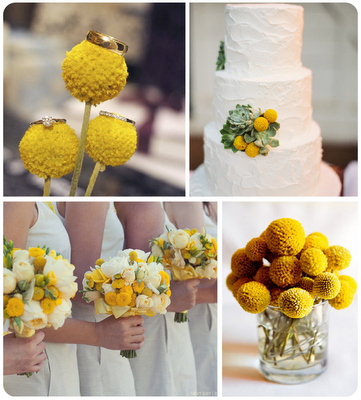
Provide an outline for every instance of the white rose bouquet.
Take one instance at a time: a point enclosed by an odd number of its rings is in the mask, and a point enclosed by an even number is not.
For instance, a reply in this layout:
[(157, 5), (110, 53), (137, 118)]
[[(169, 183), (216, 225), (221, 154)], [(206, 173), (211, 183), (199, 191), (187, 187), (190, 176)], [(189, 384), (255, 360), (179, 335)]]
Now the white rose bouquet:
[[(157, 314), (166, 314), (166, 309), (170, 303), (170, 298), (171, 292), (169, 287), (170, 279), (169, 275), (165, 272), (162, 264), (156, 261), (155, 257), (149, 257), (150, 253), (146, 253), (140, 250), (127, 249), (123, 251), (119, 251), (117, 256), (105, 261), (101, 259), (97, 261), (95, 266), (89, 271), (85, 273), (83, 284), (83, 298), (88, 302), (94, 301), (96, 314), (103, 314), (114, 315), (115, 318), (139, 315), (153, 316)], [(127, 358), (132, 358), (136, 357), (136, 350), (122, 350), (121, 355)]]
[[(76, 278), (73, 274), (75, 267), (55, 251), (45, 247), (35, 247), (24, 250), (14, 248), (12, 240), (8, 242), (4, 236), (3, 243), (3, 262), (4, 326), (4, 332), (13, 331), (17, 337), (21, 338), (34, 336), (36, 330), (47, 327), (60, 328), (71, 313), (72, 304), (70, 299), (74, 296), (77, 290)], [(27, 373), (28, 378), (32, 373)]]
[[(168, 232), (150, 241), (151, 251), (152, 255), (160, 260), (165, 268), (169, 269), (172, 275), (172, 279), (176, 281), (182, 281), (196, 278), (201, 279), (205, 278), (210, 279), (217, 277), (217, 243), (215, 239), (203, 229), (199, 232), (195, 229), (188, 229), (168, 230)], [(175, 322), (183, 322), (187, 321), (187, 311), (175, 314)]]

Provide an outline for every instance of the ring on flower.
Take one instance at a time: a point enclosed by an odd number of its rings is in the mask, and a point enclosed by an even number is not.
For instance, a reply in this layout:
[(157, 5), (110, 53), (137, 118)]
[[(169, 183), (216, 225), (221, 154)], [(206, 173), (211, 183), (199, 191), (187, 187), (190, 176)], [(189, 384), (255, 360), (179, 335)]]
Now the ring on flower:
[(124, 56), (128, 50), (128, 46), (124, 43), (111, 36), (98, 32), (94, 30), (90, 30), (87, 34), (86, 36), (86, 40), (94, 44), (98, 45), (107, 49), (114, 52)]
[(50, 127), (52, 126), (54, 122), (66, 123), (66, 119), (60, 119), (54, 118), (50, 116), (45, 116), (40, 120), (34, 121), (30, 123), (30, 126), (38, 124), (43, 124), (44, 127)]
[(124, 122), (131, 123), (133, 125), (135, 125), (135, 121), (132, 120), (115, 113), (113, 113), (106, 111), (100, 111), (99, 114), (100, 116), (104, 116), (113, 118), (124, 121)]

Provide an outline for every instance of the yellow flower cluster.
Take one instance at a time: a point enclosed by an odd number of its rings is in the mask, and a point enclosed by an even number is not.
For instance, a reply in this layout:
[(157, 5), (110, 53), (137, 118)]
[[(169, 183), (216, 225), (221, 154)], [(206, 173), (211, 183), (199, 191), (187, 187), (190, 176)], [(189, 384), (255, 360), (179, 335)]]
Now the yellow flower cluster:
[(248, 241), (245, 248), (238, 249), (231, 257), (231, 273), (227, 276), (226, 283), (227, 287), (245, 310), (252, 313), (263, 312), (265, 304), (278, 308), (286, 315), (291, 318), (303, 318), (312, 310), (313, 306), (321, 301), (328, 301), (332, 307), (339, 309), (346, 308), (351, 304), (357, 289), (357, 283), (353, 278), (346, 275), (339, 275), (339, 271), (349, 266), (351, 261), (350, 251), (340, 245), (329, 246), (327, 237), (319, 232), (314, 232), (306, 237), (303, 227), (298, 221), (288, 218), (282, 218), (272, 222), (261, 235)]
[(125, 163), (131, 158), (135, 151), (137, 146), (137, 133), (134, 126), (130, 123), (110, 117), (100, 115), (92, 120), (89, 123), (85, 148), (90, 157), (96, 162), (100, 162), (105, 165), (114, 166), (121, 165)]
[(31, 173), (36, 175), (41, 178), (59, 178), (69, 173), (74, 169), (79, 145), (79, 140), (73, 129), (70, 128), (67, 124), (56, 122), (53, 126), (48, 128), (43, 126), (43, 124), (36, 124), (31, 126), (25, 133), (19, 145), (20, 156), (25, 168)]
[(259, 132), (265, 131), (268, 128), (269, 124), (269, 123), (265, 117), (259, 117), (255, 119), (254, 124), (254, 129), (258, 131)]
[(107, 49), (84, 40), (67, 53), (62, 65), (62, 76), (66, 86), (67, 90), (69, 90), (71, 95), (81, 101), (90, 102), (93, 106), (116, 97), (125, 86), (128, 75), (127, 65), (123, 56), (108, 50)]

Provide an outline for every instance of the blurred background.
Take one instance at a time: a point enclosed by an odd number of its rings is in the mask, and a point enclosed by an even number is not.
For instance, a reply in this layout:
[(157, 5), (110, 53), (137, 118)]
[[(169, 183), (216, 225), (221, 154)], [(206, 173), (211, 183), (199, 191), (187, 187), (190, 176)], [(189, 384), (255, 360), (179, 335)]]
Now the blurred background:
[[(321, 127), (324, 153), (323, 160), (333, 165), (342, 178), (345, 168), (357, 169), (357, 164), (351, 162), (357, 159), (357, 11), (353, 5), (345, 3), (293, 3), (304, 7), (304, 23), (302, 57), (302, 64), (313, 71), (313, 118)], [(225, 37), (225, 3), (196, 3), (190, 5), (190, 117), (190, 169), (193, 170), (203, 162), (203, 130), (205, 125), (213, 119), (213, 98), (214, 76), (220, 41)]]
[[(4, 195), (42, 195), (43, 180), (27, 173), (19, 157), (18, 145), (30, 122), (49, 116), (67, 119), (67, 123), (78, 133), (80, 133), (85, 104), (71, 97), (61, 76), (61, 65), (67, 51), (85, 39), (88, 30), (95, 30), (112, 36), (127, 44), (130, 48), (125, 56), (129, 72), (127, 84), (118, 97), (92, 108), (91, 118), (96, 117), (101, 110), (119, 113), (135, 121), (138, 135), (138, 149), (129, 162), (120, 167), (108, 167), (97, 181), (92, 195), (185, 195), (185, 112), (184, 106), (185, 88), (185, 5), (180, 3), (12, 3), (4, 10)], [(52, 181), (51, 195), (65, 195), (69, 193), (71, 174), (61, 179)], [(80, 179), (79, 195), (84, 192), (94, 165), (93, 161), (85, 154), (83, 170)]]

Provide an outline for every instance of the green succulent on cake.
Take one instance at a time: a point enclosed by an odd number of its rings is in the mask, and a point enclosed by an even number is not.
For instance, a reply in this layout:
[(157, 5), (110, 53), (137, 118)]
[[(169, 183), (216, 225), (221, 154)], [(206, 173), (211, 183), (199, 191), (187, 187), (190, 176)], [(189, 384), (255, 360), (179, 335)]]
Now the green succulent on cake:
[(237, 104), (236, 109), (229, 111), (229, 115), (226, 122), (220, 132), (222, 136), (221, 143), (223, 143), (225, 149), (230, 149), (235, 153), (239, 151), (244, 151), (250, 157), (254, 157), (260, 154), (266, 156), (271, 148), (279, 147), (279, 142), (275, 137), (281, 125), (276, 121), (277, 117), (277, 113), (274, 109), (269, 109), (262, 113), (261, 109), (255, 110), (249, 105), (241, 105)]
[(216, 70), (224, 70), (225, 68), (225, 57), (224, 46), (224, 42), (222, 41), (221, 40), (220, 44), (217, 61), (216, 64)]

